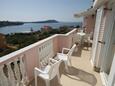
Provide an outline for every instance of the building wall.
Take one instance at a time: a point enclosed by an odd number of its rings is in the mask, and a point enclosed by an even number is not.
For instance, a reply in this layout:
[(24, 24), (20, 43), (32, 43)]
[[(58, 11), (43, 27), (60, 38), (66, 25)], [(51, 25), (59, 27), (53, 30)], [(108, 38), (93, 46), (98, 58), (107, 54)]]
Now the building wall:
[[(112, 44), (112, 49), (114, 50), (114, 56), (113, 56), (113, 60), (111, 64), (112, 64), (110, 69), (110, 73), (108, 78), (108, 83), (107, 86), (115, 86), (115, 38), (113, 36), (114, 39)], [(115, 3), (113, 4), (113, 6), (112, 6), (112, 11), (113, 11), (114, 25), (113, 27), (114, 28), (114, 31), (113, 32), (114, 32), (114, 34), (113, 35), (115, 34)], [(109, 55), (111, 54), (111, 53)], [(115, 2), (115, 1), (114, 1)]]
[(113, 60), (111, 69), (110, 74), (108, 78), (108, 85), (106, 86), (115, 86), (115, 66), (114, 68), (115, 64), (115, 45), (114, 48), (114, 59)]
[(46, 32), (48, 32), (52, 30), (52, 27), (48, 26), (43, 26), (45, 27), (41, 28), (41, 31)]
[(84, 30), (85, 28), (86, 33), (89, 33), (94, 31), (95, 23), (95, 15), (91, 15), (84, 17), (83, 26)]

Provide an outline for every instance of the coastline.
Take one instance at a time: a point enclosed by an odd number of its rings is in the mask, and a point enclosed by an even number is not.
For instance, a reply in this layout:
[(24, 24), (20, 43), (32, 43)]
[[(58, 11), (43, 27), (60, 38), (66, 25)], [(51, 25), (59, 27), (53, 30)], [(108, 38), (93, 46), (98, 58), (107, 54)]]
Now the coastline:
[(55, 29), (57, 29), (62, 26), (66, 26), (71, 28), (72, 27), (76, 27), (77, 25), (81, 26), (82, 24), (79, 22), (61, 22), (57, 23), (25, 23), (22, 25), (16, 25), (10, 26), (0, 27), (0, 33), (7, 34), (16, 33), (29, 32), (30, 32), (30, 31), (32, 27), (33, 31), (37, 31), (41, 29), (41, 28), (45, 26), (49, 26)]

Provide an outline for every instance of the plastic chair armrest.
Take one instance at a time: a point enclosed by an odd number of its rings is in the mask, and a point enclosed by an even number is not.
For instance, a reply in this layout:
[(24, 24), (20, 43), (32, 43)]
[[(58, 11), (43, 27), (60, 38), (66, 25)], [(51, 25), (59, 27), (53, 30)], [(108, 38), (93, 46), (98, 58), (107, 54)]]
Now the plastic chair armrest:
[(35, 72), (39, 74), (39, 73), (46, 74), (46, 72), (39, 69), (39, 68), (36, 67), (34, 68)]
[(63, 55), (63, 53), (57, 53), (57, 57), (59, 55)]
[(57, 60), (50, 58), (49, 59), (50, 61), (57, 62)]
[(67, 51), (71, 50), (67, 48), (63, 48), (62, 51), (63, 54), (65, 50)]

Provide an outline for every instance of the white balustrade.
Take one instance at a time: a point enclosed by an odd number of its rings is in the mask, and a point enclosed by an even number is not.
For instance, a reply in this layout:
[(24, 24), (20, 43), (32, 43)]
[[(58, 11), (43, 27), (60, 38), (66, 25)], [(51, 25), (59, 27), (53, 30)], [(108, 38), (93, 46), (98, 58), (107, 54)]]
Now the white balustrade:
[(21, 76), (21, 82), (22, 86), (25, 86), (27, 82), (28, 84), (29, 80), (28, 80), (25, 68), (24, 56), (26, 55), (23, 55), (19, 58), (20, 62), (20, 70), (22, 75)]
[(78, 39), (79, 41), (79, 38), (77, 38), (77, 33), (73, 33), (72, 41), (72, 45), (77, 42)]
[(8, 79), (9, 83), (8, 81), (9, 86), (16, 86), (16, 81), (13, 70), (12, 70), (11, 66), (11, 62), (10, 62), (6, 64), (8, 69)]
[(26, 86), (27, 80), (28, 82), (27, 76), (25, 71), (25, 67), (24, 62), (22, 59), (23, 59), (23, 57), (19, 57), (19, 59), (17, 58), (11, 62), (8, 62), (7, 64), (0, 66), (0, 86)]
[(54, 56), (53, 44), (53, 40), (49, 40), (45, 42), (39, 46), (38, 51), (39, 57), (41, 64), (41, 66), (46, 65), (46, 64), (48, 60), (48, 58), (50, 58)]
[[(19, 50), (12, 53), (8, 55), (4, 56), (0, 58), (0, 86), (28, 86), (26, 85), (30, 82), (28, 81), (33, 77), (32, 73), (33, 75), (33, 69), (36, 65), (36, 63), (30, 61), (32, 60), (37, 62), (42, 65), (47, 65), (45, 64), (49, 61), (48, 58), (50, 58), (54, 57), (57, 51), (63, 47), (61, 44), (63, 42), (63, 45), (66, 42), (64, 41), (63, 41), (63, 37), (65, 41), (68, 42), (66, 45), (70, 46), (73, 42), (74, 44), (74, 38), (73, 40), (74, 34), (76, 30), (75, 29), (66, 34), (57, 34), (46, 39), (40, 41), (36, 43)], [(31, 51), (34, 52), (35, 55), (32, 54), (34, 53), (30, 53)], [(62, 41), (57, 40), (59, 39), (60, 37)], [(35, 60), (39, 59), (38, 60), (38, 61)], [(65, 39), (66, 38), (67, 36), (67, 39)], [(55, 52), (53, 51), (56, 50)], [(29, 65), (31, 64), (32, 66)]]
[(21, 73), (20, 68), (18, 64), (19, 64), (18, 61), (20, 60), (16, 59), (14, 62), (14, 66), (15, 74), (17, 81), (17, 86), (20, 86), (21, 80)]
[(0, 86), (9, 86), (8, 79), (5, 74), (4, 71), (4, 65), (0, 66)]

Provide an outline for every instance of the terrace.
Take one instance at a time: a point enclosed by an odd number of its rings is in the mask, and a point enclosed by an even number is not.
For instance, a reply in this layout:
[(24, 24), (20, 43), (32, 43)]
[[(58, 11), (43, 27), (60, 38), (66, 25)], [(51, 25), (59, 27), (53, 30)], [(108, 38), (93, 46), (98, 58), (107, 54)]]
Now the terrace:
[[(0, 86), (34, 86), (34, 67), (39, 67), (39, 69), (41, 65), (40, 62), (45, 61), (43, 60), (47, 57), (55, 57), (56, 54), (61, 51), (63, 47), (69, 48), (77, 41), (75, 40), (76, 34), (76, 29), (73, 29), (73, 30), (66, 34), (57, 34), (40, 41), (24, 48), (20, 50), (14, 52), (1, 58), (0, 59)], [(77, 53), (75, 50), (72, 56), (72, 65), (73, 66), (69, 67), (69, 72), (65, 72), (65, 68), (63, 63), (61, 63), (60, 68), (61, 84), (57, 83), (57, 77), (54, 78), (51, 82), (51, 86), (71, 86), (69, 85), (77, 86), (75, 85), (82, 86), (102, 86), (102, 85), (99, 73), (93, 71), (93, 66), (92, 68), (90, 60), (91, 46), (88, 51), (85, 47), (81, 46), (79, 46)], [(38, 82), (39, 86), (45, 86), (45, 85), (44, 81), (38, 78)]]

